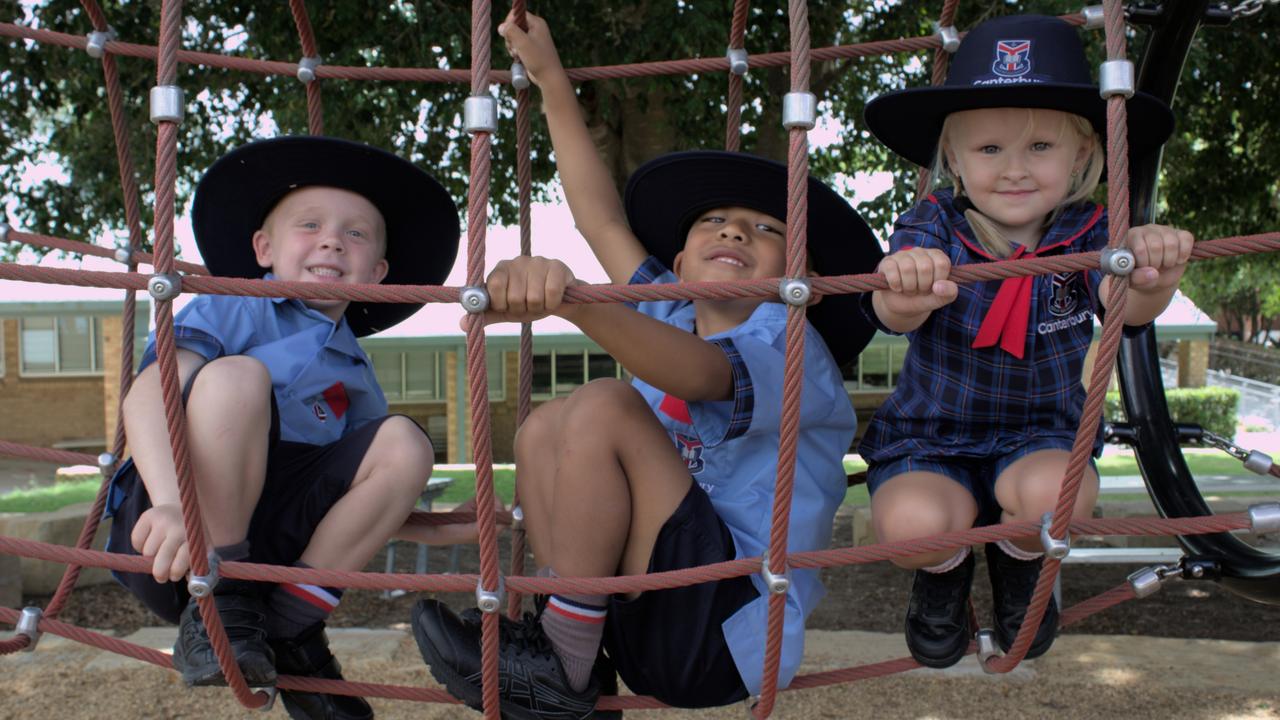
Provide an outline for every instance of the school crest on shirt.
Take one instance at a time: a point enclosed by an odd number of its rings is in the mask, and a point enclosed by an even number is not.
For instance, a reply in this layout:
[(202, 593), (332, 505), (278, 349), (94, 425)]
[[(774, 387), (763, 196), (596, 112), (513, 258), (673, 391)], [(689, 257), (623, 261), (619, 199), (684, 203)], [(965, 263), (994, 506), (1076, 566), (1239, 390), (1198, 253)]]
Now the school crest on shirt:
[(702, 442), (697, 438), (678, 432), (674, 433), (678, 450), (690, 473), (696, 475), (704, 469), (705, 464), (703, 458), (704, 447)]
[(1072, 313), (1078, 307), (1082, 290), (1080, 286), (1080, 274), (1076, 272), (1053, 273), (1051, 280), (1052, 293), (1049, 305), (1049, 312), (1056, 317), (1064, 317)]
[(1031, 68), (1030, 52), (1031, 48), (1031, 40), (1000, 40), (996, 42), (995, 57), (992, 67), (993, 72), (1000, 77), (1011, 78), (1023, 76), (1030, 72)]
[(321, 393), (307, 400), (311, 407), (313, 414), (319, 422), (327, 422), (330, 411), (336, 419), (341, 419), (349, 407), (349, 400), (343, 383), (339, 381), (327, 388)]

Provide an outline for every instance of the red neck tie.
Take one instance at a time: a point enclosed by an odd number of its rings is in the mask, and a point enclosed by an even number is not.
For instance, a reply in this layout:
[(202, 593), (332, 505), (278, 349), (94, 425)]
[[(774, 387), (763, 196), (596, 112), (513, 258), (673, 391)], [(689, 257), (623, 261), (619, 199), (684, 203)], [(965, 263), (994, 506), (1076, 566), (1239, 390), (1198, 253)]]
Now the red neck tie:
[[(1034, 276), (1024, 276), (1004, 279), (982, 322), (972, 348), (992, 347), (999, 343), (1000, 347), (1019, 359), (1024, 358), (1026, 335)], [(1026, 247), (1020, 247), (1009, 259), (1017, 259), (1025, 253)]]

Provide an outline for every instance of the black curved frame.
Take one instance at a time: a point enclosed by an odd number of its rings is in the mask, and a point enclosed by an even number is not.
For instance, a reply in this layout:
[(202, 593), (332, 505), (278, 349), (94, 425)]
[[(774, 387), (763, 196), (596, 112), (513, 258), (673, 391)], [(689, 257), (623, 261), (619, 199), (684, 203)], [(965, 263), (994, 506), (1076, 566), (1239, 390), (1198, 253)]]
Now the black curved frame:
[[(1122, 340), (1117, 363), (1125, 412), (1136, 434), (1134, 448), (1142, 475), (1159, 515), (1166, 517), (1192, 517), (1212, 514), (1184, 461), (1165, 398), (1154, 329)], [(1137, 87), (1171, 104), (1189, 49), (1209, 5), (1209, 0), (1183, 0), (1165, 3), (1166, 11), (1151, 30), (1137, 69)], [(1269, 604), (1280, 604), (1280, 554), (1262, 552), (1228, 533), (1177, 537), (1189, 557), (1215, 562), (1219, 569), (1216, 579), (1224, 586), (1243, 597)], [(1153, 220), (1159, 156), (1131, 165), (1131, 221), (1135, 226)]]

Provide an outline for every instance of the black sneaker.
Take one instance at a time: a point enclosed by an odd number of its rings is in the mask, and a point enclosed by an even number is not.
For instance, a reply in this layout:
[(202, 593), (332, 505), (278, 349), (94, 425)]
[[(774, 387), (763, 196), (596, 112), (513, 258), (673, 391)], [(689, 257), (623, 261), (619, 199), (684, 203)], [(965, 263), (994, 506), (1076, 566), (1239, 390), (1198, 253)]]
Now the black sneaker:
[[(593, 677), (583, 692), (576, 692), (569, 686), (561, 664), (535, 615), (527, 613), (519, 623), (500, 617), (499, 698), (502, 717), (517, 720), (585, 720), (591, 717), (600, 691)], [(435, 679), (445, 685), (449, 692), (473, 709), (482, 710), (483, 701), (480, 639), (481, 625), (472, 614), (466, 622), (437, 600), (421, 600), (415, 605), (411, 619), (415, 637), (423, 658)]]
[[(249, 581), (222, 579), (214, 589), (214, 600), (240, 670), (249, 686), (268, 686), (276, 684), (276, 672), (273, 653), (266, 640), (265, 626), (266, 610), (255, 584)], [(173, 665), (188, 686), (226, 685), (226, 680), (219, 666), (195, 598), (191, 598), (181, 615), (178, 635), (173, 651)]]
[(915, 572), (905, 624), (906, 641), (912, 657), (923, 665), (934, 668), (951, 667), (963, 657), (974, 634), (971, 619), (969, 595), (975, 567), (974, 557), (971, 552), (960, 565), (946, 573), (930, 573), (919, 569)]
[[(330, 651), (322, 620), (309, 627), (293, 638), (272, 638), (269, 642), (275, 654), (277, 670), (280, 674), (338, 680), (344, 679), (338, 661)], [(295, 720), (366, 720), (374, 717), (373, 709), (362, 697), (325, 694), (281, 689), (280, 695), (288, 715)]]
[[(1003, 651), (1007, 652), (1015, 640), (1029, 606), (1042, 566), (1043, 558), (1027, 561), (1014, 558), (1003, 551), (994, 543), (988, 543), (985, 548), (986, 561), (993, 592), (993, 617), (997, 642)], [(1044, 655), (1055, 640), (1059, 619), (1059, 613), (1056, 600), (1051, 596), (1043, 618), (1025, 658), (1030, 659)]]

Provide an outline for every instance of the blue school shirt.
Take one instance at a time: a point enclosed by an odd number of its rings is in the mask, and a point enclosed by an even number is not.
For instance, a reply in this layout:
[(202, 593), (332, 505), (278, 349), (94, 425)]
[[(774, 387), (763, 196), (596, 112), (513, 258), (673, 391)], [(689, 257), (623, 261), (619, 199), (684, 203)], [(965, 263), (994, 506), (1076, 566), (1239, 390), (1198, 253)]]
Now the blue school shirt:
[[(683, 457), (694, 481), (706, 492), (716, 512), (732, 534), (736, 558), (763, 556), (769, 544), (780, 432), (786, 336), (787, 305), (765, 301), (742, 325), (705, 339), (722, 347), (732, 366), (734, 391), (732, 400), (684, 403), (636, 378), (633, 383), (648, 402)], [(830, 545), (833, 517), (845, 495), (848, 480), (841, 461), (854, 437), (856, 418), (835, 362), (818, 332), (810, 324), (806, 330), (798, 450), (790, 524), (789, 553), (825, 549)], [(759, 694), (763, 670), (769, 593), (759, 573), (749, 576), (760, 594), (721, 625), (728, 645), (749, 694)], [(825, 594), (817, 569), (790, 569), (778, 687), (789, 685), (803, 657), (805, 619)], [(687, 301), (640, 302), (639, 312), (693, 333), (695, 320), (693, 303)], [(679, 282), (674, 274), (650, 256), (634, 274), (631, 284)]]
[[(371, 362), (358, 343), (344, 316), (336, 323), (319, 311), (296, 299), (200, 295), (183, 308), (175, 317), (175, 340), (177, 347), (197, 353), (207, 360), (234, 355), (245, 355), (260, 360), (269, 372), (279, 413), (281, 440), (325, 446), (367, 422), (387, 415), (387, 402), (377, 382)], [(154, 331), (148, 341), (140, 370), (156, 360)]]
[[(876, 412), (859, 447), (868, 462), (884, 462), (903, 457), (984, 457), (1007, 454), (1034, 438), (1056, 437), (1071, 441), (1077, 433), (1086, 393), (1080, 377), (1093, 334), (1094, 316), (1102, 311), (1098, 300), (1099, 270), (1036, 275), (1030, 290), (1022, 359), (999, 346), (973, 348), (975, 338), (1003, 283), (999, 280), (960, 285), (957, 300), (933, 312), (919, 328), (906, 334), (911, 342), (894, 392)], [(909, 247), (941, 249), (955, 266), (995, 261), (977, 242), (963, 214), (953, 206), (953, 190), (944, 188), (897, 219), (891, 241), (891, 253)], [(1064, 208), (1033, 252), (1023, 252), (1022, 257), (1043, 257), (1101, 249), (1107, 242), (1106, 210), (1086, 201)], [(886, 332), (870, 305), (871, 293), (864, 293), (861, 308), (869, 320)]]

